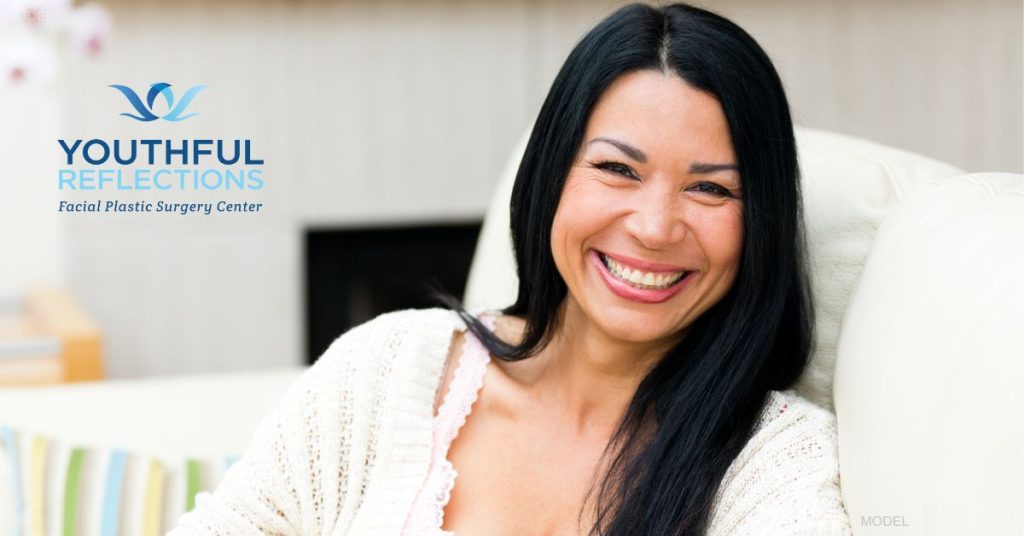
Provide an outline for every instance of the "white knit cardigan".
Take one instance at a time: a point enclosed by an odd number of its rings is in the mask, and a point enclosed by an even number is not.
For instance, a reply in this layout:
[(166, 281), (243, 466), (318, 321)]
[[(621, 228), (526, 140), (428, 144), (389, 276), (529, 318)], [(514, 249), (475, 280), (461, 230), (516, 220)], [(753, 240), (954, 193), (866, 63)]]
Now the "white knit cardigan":
[[(194, 510), (183, 515), (169, 536), (277, 534), (290, 535), (398, 535), (428, 471), (432, 442), (433, 411), (453, 330), (465, 329), (453, 311), (433, 309), (388, 313), (355, 328), (338, 338), (318, 361), (291, 386), (280, 405), (260, 423), (246, 452), (227, 472), (216, 491), (197, 495)], [(799, 535), (842, 536), (852, 535), (840, 495), (835, 421), (833, 415), (788, 391), (772, 392), (754, 435), (729, 468), (720, 488), (708, 533), (714, 535)]]

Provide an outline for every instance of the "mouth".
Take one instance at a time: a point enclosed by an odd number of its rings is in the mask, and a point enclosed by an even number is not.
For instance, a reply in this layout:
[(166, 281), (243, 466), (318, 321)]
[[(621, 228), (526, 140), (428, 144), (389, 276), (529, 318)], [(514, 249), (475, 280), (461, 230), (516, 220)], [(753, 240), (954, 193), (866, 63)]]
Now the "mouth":
[(696, 272), (675, 267), (643, 262), (644, 266), (637, 266), (641, 261), (630, 263), (621, 257), (617, 258), (596, 250), (591, 250), (591, 257), (599, 267), (599, 271), (611, 291), (624, 298), (645, 303), (658, 303), (669, 299), (683, 288)]
[(614, 277), (623, 282), (638, 289), (666, 289), (676, 284), (687, 275), (687, 271), (658, 272), (646, 271), (618, 262), (604, 253), (597, 252), (600, 260)]

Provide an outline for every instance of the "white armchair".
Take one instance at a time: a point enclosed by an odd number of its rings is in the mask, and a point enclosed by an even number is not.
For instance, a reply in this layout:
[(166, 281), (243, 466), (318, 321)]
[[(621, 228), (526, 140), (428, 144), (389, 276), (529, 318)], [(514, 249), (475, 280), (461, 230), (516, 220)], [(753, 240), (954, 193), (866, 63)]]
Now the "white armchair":
[[(812, 294), (817, 315), (812, 361), (796, 387), (803, 396), (837, 412), (843, 495), (856, 535), (889, 534), (897, 526), (901, 535), (1024, 534), (1024, 457), (1022, 393), (1024, 279), (1024, 177), (1012, 174), (967, 174), (947, 164), (857, 138), (806, 129), (797, 130)], [(505, 307), (515, 299), (516, 279), (508, 227), (510, 191), (525, 143), (524, 137), (508, 163), (487, 215), (468, 283), (465, 301), (469, 307)]]

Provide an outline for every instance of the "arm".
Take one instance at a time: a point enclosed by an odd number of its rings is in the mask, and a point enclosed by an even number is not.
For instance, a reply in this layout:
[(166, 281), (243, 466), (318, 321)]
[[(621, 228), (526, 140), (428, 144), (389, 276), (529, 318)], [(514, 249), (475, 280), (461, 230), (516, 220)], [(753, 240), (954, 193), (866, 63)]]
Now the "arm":
[(293, 482), (297, 475), (292, 474), (292, 461), (309, 460), (309, 445), (298, 441), (287, 441), (296, 424), (305, 420), (301, 401), (314, 397), (311, 390), (314, 371), (310, 368), (289, 389), (281, 404), (259, 424), (246, 451), (240, 459), (231, 466), (214, 492), (202, 492), (197, 495), (194, 509), (179, 518), (177, 527), (169, 532), (169, 536), (257, 534), (263, 533), (297, 535), (301, 533), (302, 503), (295, 488), (303, 483)]

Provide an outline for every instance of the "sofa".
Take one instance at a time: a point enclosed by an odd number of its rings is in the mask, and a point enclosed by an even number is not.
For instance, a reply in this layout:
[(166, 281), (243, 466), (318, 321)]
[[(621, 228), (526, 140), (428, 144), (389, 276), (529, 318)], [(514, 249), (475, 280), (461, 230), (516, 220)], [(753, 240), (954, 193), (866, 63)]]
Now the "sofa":
[[(795, 388), (801, 395), (837, 413), (841, 484), (855, 534), (947, 535), (1024, 533), (1024, 428), (1022, 310), (1024, 291), (1024, 176), (1000, 173), (968, 173), (941, 162), (865, 140), (801, 128), (798, 136), (812, 292), (817, 314), (812, 362)], [(124, 484), (114, 496), (100, 477), (72, 498), (82, 502), (81, 534), (101, 533), (105, 523), (117, 523), (126, 534), (159, 534), (171, 526), (179, 513), (190, 508), (195, 491), (211, 488), (244, 448), (257, 422), (270, 411), (303, 369), (298, 368), (169, 378), (112, 381), (44, 388), (0, 390), (0, 495), (0, 535), (37, 526), (57, 527), (69, 499), (68, 474), (109, 475), (116, 466)], [(512, 153), (486, 216), (466, 290), (468, 307), (502, 307), (513, 299), (516, 282), (508, 232), (508, 196), (525, 140)], [(124, 500), (120, 519), (109, 519), (109, 503)], [(43, 475), (35, 460), (46, 458), (54, 469)], [(91, 468), (75, 467), (76, 460), (96, 460)]]

